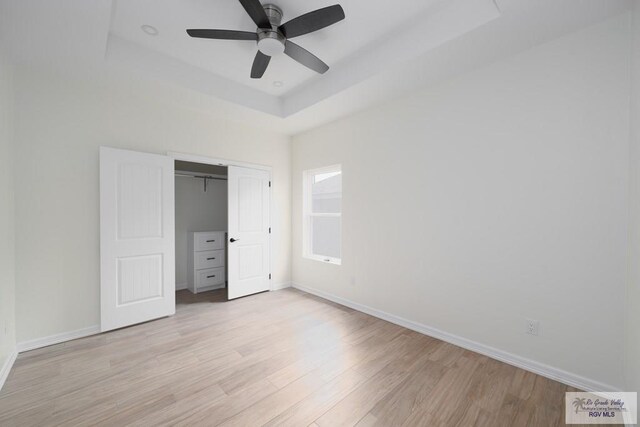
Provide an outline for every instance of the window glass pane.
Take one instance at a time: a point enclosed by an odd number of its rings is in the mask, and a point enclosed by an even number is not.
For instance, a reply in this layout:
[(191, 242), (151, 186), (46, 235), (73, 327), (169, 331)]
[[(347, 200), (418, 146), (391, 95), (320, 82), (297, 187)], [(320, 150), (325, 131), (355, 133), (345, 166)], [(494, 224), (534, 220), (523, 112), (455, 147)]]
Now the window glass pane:
[(327, 173), (315, 174), (312, 181), (312, 193), (311, 198), (312, 204), (311, 208), (313, 213), (341, 213), (342, 179), (341, 171)]
[(312, 239), (312, 253), (315, 255), (326, 256), (339, 259), (341, 256), (340, 246), (341, 230), (341, 217), (311, 217)]

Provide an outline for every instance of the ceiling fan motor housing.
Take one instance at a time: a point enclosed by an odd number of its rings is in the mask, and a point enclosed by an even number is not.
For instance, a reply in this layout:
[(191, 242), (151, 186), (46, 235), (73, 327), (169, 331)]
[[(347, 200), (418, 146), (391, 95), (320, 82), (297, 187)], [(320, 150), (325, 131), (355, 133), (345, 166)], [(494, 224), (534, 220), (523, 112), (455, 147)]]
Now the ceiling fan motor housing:
[(276, 29), (280, 26), (283, 14), (281, 9), (277, 6), (272, 4), (265, 4), (263, 7), (272, 27), (271, 29), (258, 28), (257, 32), (258, 36), (258, 49), (264, 54), (268, 56), (275, 56), (283, 53), (285, 49), (285, 37)]
[(277, 27), (281, 25), (281, 22), (283, 15), (282, 9), (277, 6), (273, 4), (264, 4), (263, 7), (268, 18), (270, 22), (273, 27)]

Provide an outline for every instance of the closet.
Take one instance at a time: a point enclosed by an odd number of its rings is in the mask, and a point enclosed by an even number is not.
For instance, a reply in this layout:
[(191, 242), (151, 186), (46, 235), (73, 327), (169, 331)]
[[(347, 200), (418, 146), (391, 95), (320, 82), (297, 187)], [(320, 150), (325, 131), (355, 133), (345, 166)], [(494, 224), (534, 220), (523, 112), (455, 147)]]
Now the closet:
[(175, 193), (176, 291), (186, 289), (195, 294), (208, 291), (225, 288), (227, 272), (226, 239), (228, 222), (227, 217), (228, 208), (227, 167), (180, 161), (175, 162)]
[[(100, 276), (101, 332), (176, 314), (176, 291), (191, 301), (224, 301), (271, 290), (271, 247), (272, 243), (271, 206), (271, 167), (182, 153), (161, 154), (140, 152), (100, 146)], [(195, 299), (191, 292), (200, 294)]]

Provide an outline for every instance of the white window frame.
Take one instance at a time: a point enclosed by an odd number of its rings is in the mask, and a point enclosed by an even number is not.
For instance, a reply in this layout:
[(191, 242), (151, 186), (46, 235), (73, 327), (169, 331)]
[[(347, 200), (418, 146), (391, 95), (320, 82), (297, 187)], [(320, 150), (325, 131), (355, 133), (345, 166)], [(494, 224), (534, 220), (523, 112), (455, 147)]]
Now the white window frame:
[[(342, 213), (312, 213), (312, 192), (313, 176), (324, 173), (339, 172), (342, 174), (342, 168), (340, 164), (331, 166), (303, 171), (303, 234), (303, 257), (309, 259), (331, 264), (341, 265), (341, 258), (336, 258), (313, 254), (312, 249), (312, 234), (311, 219), (314, 217), (336, 217), (340, 218), (342, 230), (342, 220), (341, 222)], [(342, 257), (342, 231), (340, 231), (340, 252)]]

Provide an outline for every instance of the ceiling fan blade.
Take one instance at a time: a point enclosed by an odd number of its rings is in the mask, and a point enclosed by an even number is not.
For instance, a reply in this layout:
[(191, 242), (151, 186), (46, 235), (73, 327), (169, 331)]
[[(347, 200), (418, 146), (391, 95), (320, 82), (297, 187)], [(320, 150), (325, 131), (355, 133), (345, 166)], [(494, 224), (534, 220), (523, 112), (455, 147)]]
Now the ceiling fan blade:
[(256, 33), (252, 32), (229, 30), (205, 29), (187, 29), (187, 34), (192, 37), (199, 38), (217, 39), (226, 40), (244, 40), (257, 41), (258, 37)]
[(264, 54), (260, 51), (258, 51), (254, 59), (251, 71), (251, 78), (256, 79), (261, 78), (264, 74), (271, 59), (271, 57)]
[(258, 27), (266, 29), (272, 29), (271, 24), (261, 3), (257, 0), (239, 0), (242, 5), (246, 11)]
[(316, 72), (323, 74), (329, 69), (328, 65), (314, 55), (307, 51), (307, 50), (296, 44), (287, 40), (285, 43), (285, 51), (284, 53), (296, 61)]
[(278, 29), (288, 38), (292, 38), (313, 32), (331, 25), (344, 19), (345, 17), (344, 11), (340, 5), (334, 5), (307, 13), (291, 20), (281, 25)]

